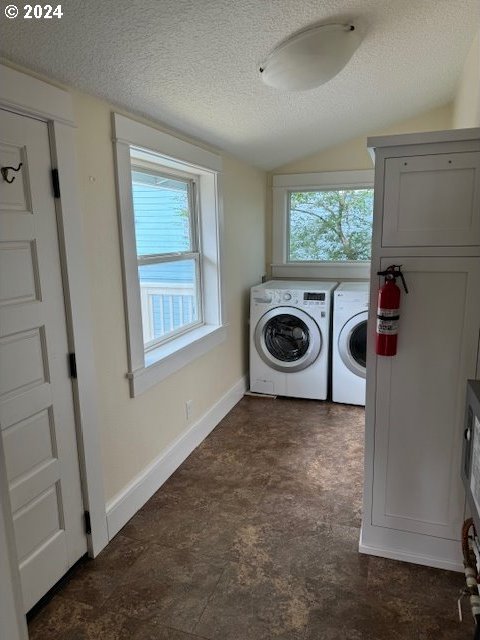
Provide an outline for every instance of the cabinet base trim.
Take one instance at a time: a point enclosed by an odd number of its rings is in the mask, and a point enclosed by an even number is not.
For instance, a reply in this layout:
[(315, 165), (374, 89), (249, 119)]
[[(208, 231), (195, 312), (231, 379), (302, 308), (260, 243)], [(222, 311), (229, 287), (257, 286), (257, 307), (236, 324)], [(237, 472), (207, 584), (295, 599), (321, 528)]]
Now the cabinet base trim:
[[(417, 535), (412, 539), (410, 535), (396, 530), (381, 529), (381, 535), (385, 544), (372, 543), (366, 540), (364, 527), (362, 527), (360, 536), (359, 549), (360, 553), (416, 564), (452, 571), (464, 572), (461, 554), (461, 545), (460, 541), (443, 540), (438, 538), (430, 538), (423, 536), (422, 544), (415, 545)], [(425, 547), (425, 543), (432, 548), (430, 553), (417, 547)], [(401, 540), (405, 544), (398, 544)], [(375, 528), (369, 527), (370, 531)]]

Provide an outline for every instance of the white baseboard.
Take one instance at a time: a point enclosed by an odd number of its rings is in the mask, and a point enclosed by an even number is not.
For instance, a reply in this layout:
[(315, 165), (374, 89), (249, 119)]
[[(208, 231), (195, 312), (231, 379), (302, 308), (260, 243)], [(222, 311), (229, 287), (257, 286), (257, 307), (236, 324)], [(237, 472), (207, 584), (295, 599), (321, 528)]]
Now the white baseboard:
[[(382, 535), (384, 539), (384, 544), (377, 544), (365, 541), (365, 527), (362, 527), (359, 545), (359, 552), (365, 554), (452, 571), (464, 572), (464, 568), (461, 558), (461, 545), (460, 541), (443, 540), (439, 538), (424, 536), (413, 536), (394, 530), (383, 530)], [(368, 527), (370, 533), (376, 528)], [(419, 545), (417, 539), (424, 538)]]
[(185, 431), (163, 452), (111, 500), (106, 504), (107, 520), (109, 539), (111, 540), (120, 530), (152, 496), (193, 451), (211, 432), (225, 416), (239, 401), (243, 396), (247, 388), (247, 379), (243, 376), (216, 404), (194, 424)]

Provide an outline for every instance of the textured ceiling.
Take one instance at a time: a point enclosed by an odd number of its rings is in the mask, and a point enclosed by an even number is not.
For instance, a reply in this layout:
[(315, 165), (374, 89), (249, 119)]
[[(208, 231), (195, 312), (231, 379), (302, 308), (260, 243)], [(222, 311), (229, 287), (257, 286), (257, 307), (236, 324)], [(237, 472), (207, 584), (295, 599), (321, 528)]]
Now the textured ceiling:
[[(62, 0), (64, 15), (61, 20), (8, 20), (0, 16), (0, 54), (10, 60), (163, 123), (219, 147), (255, 165), (269, 169), (450, 101), (465, 57), (480, 20), (480, 1), (472, 0)], [(336, 78), (319, 88), (301, 93), (290, 93), (267, 87), (260, 80), (257, 68), (274, 46), (297, 30), (313, 23), (336, 20), (354, 21), (365, 37), (352, 59)]]

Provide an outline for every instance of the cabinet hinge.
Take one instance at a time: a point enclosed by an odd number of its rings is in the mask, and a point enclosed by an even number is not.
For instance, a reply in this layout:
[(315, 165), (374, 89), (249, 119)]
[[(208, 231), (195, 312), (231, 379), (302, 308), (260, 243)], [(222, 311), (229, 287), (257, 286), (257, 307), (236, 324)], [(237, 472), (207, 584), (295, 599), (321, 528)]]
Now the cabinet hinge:
[(91, 520), (89, 511), (86, 510), (84, 513), (85, 530), (86, 534), (91, 534)]
[(60, 186), (58, 169), (52, 169), (51, 172), (54, 198), (58, 198), (59, 199), (61, 197), (60, 192)]
[(76, 379), (77, 377), (76, 353), (69, 353), (68, 355), (69, 367), (70, 377)]

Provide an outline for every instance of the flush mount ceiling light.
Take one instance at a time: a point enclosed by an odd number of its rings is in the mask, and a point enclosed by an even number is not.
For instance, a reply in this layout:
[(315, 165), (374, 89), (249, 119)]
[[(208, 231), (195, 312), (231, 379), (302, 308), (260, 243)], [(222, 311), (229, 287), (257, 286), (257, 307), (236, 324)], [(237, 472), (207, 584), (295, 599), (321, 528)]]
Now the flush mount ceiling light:
[(315, 88), (325, 83), (338, 74), (350, 59), (360, 43), (360, 37), (352, 24), (327, 24), (309, 28), (298, 33), (285, 41), (273, 50), (259, 69), (262, 79), (267, 85), (280, 89), (295, 91), (300, 91)]

